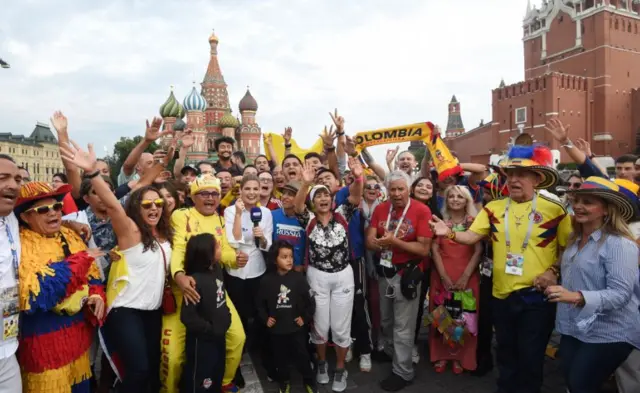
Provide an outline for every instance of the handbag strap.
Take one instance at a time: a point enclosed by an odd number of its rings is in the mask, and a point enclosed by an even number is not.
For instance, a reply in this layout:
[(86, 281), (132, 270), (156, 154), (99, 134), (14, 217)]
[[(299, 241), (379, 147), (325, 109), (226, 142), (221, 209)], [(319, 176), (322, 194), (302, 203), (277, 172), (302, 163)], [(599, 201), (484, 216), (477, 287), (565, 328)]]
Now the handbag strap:
[(156, 242), (162, 254), (163, 258), (163, 265), (165, 273), (165, 280), (167, 280), (167, 274), (168, 276), (167, 267), (167, 261), (165, 252), (161, 244), (156, 239)]

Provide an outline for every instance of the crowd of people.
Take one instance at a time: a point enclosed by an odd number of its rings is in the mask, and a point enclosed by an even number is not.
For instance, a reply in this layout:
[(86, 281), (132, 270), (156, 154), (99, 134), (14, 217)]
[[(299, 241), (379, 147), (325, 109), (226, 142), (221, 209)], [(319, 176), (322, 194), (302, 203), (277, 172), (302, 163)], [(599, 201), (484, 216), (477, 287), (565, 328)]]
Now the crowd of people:
[[(265, 152), (249, 163), (229, 136), (215, 140), (216, 161), (187, 162), (194, 137), (191, 132), (162, 131), (160, 118), (147, 122), (143, 140), (130, 152), (114, 183), (108, 163), (97, 158), (91, 145), (84, 149), (69, 138), (67, 118), (58, 111), (52, 117), (66, 173), (54, 174), (52, 184), (30, 181), (28, 172), (7, 155), (0, 155), (0, 280), (3, 334), (0, 344), (0, 393), (110, 392), (238, 392), (246, 385), (239, 365), (244, 352), (251, 353), (282, 393), (291, 392), (291, 367), (298, 369), (307, 393), (327, 383), (335, 393), (347, 390), (347, 364), (355, 359), (363, 373), (390, 361), (392, 370), (379, 384), (384, 391), (399, 391), (410, 385), (420, 371), (420, 356), (426, 356), (437, 373), (486, 375), (494, 366), (492, 342), (495, 334), (498, 393), (538, 393), (542, 389), (545, 352), (554, 328), (561, 336), (559, 354), (567, 388), (572, 393), (596, 392), (615, 373), (620, 393), (640, 392), (640, 283), (638, 261), (640, 160), (628, 154), (617, 159), (615, 180), (596, 164), (586, 141), (571, 142), (567, 128), (555, 118), (545, 128), (575, 162), (579, 170), (565, 181), (553, 167), (550, 149), (527, 138), (518, 138), (500, 164), (491, 167), (475, 163), (460, 163), (461, 172), (444, 178), (427, 153), (420, 163), (410, 151), (388, 150), (386, 169), (345, 133), (344, 117), (331, 112), (333, 126), (322, 133), (323, 151), (299, 156), (291, 153), (292, 129), (284, 129), (284, 159), (278, 160), (273, 138), (265, 136)], [(171, 140), (155, 152), (146, 152), (154, 141)], [(428, 343), (421, 346), (418, 332), (428, 325)]]

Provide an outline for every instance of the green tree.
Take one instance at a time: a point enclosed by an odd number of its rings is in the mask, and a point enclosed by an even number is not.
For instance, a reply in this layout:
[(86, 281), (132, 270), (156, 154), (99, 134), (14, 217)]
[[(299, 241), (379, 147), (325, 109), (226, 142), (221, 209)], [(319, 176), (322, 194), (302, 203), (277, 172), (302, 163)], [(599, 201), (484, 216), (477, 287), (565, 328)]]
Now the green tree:
[[(111, 171), (111, 176), (113, 180), (117, 180), (118, 175), (122, 166), (126, 159), (137, 144), (138, 145), (142, 140), (144, 136), (136, 136), (133, 138), (121, 137), (119, 141), (114, 144), (114, 154), (109, 156), (105, 157), (105, 161), (109, 164)], [(145, 152), (152, 153), (161, 147), (153, 141), (145, 150)], [(171, 167), (173, 164), (172, 160)]]
[(420, 165), (426, 153), (425, 147), (420, 149), (417, 149), (412, 152), (413, 153), (418, 164), (419, 165)]

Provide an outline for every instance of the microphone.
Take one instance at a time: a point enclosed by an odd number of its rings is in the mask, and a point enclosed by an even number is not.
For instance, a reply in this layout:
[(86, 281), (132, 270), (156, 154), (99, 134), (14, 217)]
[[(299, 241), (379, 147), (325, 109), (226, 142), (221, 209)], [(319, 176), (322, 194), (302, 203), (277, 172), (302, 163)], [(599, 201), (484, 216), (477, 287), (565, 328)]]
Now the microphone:
[[(261, 223), (262, 217), (262, 212), (260, 207), (253, 207), (250, 212), (250, 218), (253, 223), (254, 228), (259, 226), (260, 221)], [(256, 238), (255, 241), (256, 247), (258, 247), (259, 249), (260, 243), (260, 239)]]

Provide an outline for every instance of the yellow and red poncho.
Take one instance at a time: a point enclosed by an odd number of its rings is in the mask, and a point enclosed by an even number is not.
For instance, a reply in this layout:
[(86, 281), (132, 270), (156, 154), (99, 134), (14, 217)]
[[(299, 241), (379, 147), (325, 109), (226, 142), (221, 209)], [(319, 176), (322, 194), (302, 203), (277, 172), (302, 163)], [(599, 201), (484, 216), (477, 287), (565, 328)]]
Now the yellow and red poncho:
[[(87, 253), (85, 244), (75, 232), (64, 227), (60, 229), (61, 236), (47, 237), (25, 228), (20, 230), (21, 260), (19, 268), (19, 298), (21, 314), (21, 329), (18, 358), (22, 371), (24, 393), (51, 393), (90, 392), (91, 372), (89, 350), (96, 333), (96, 325), (101, 324), (85, 304), (89, 296), (98, 295), (105, 301), (105, 295), (98, 268), (93, 258)], [(66, 241), (71, 254), (65, 257), (62, 235)]]

